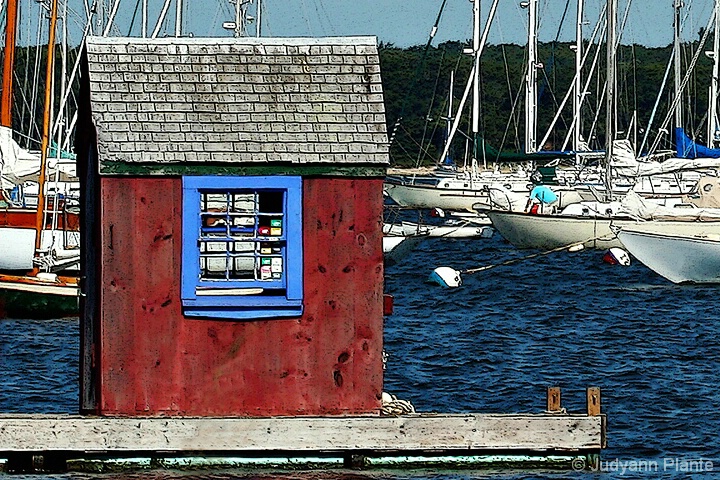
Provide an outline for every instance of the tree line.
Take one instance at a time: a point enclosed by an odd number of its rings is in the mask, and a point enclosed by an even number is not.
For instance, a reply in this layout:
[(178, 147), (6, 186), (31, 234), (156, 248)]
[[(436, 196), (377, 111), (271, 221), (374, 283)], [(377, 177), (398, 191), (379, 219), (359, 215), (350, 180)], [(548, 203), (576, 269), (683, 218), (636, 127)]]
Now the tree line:
[[(16, 47), (15, 52), (13, 88), (12, 128), (20, 144), (27, 149), (40, 149), (44, 113), (45, 109), (44, 100), (46, 81), (46, 71), (48, 51), (47, 46)], [(55, 84), (52, 93), (52, 100), (56, 117), (62, 101), (62, 91), (60, 83), (62, 76), (63, 64), (62, 60), (63, 50), (61, 46), (57, 44), (53, 67)], [(69, 124), (77, 108), (77, 99), (79, 88), (79, 82), (77, 74), (73, 83), (66, 86), (70, 90), (64, 118), (66, 126), (64, 131), (69, 130)], [(79, 47), (68, 49), (66, 60), (66, 72), (71, 72), (78, 56)]]
[[(391, 141), (391, 164), (405, 166), (430, 165), (438, 161), (444, 147), (451, 72), (454, 72), (453, 102), (456, 109), (465, 89), (472, 66), (472, 56), (462, 52), (471, 42), (446, 42), (437, 46), (400, 48), (390, 44), (380, 44), (379, 51), (389, 136)], [(672, 149), (674, 126), (670, 109), (674, 96), (672, 58), (672, 45), (661, 48), (651, 48), (640, 45), (621, 45), (617, 53), (616, 121), (618, 137), (629, 138), (638, 148), (647, 134), (646, 148), (660, 134), (661, 148)], [(527, 47), (513, 44), (487, 45), (482, 53), (480, 65), (480, 94), (479, 137), (498, 151), (519, 152), (524, 150), (525, 81), (527, 58)], [(550, 42), (538, 44), (538, 59), (542, 66), (538, 68), (537, 137), (540, 143), (558, 111), (558, 119), (545, 144), (537, 147), (552, 150), (562, 150), (573, 122), (572, 97), (559, 109), (575, 75), (575, 44), (566, 42)], [(603, 149), (605, 144), (606, 109), (605, 104), (606, 57), (604, 44), (585, 44), (588, 59), (580, 74), (585, 90), (581, 119), (582, 137), (592, 149)], [(709, 91), (712, 72), (712, 60), (702, 51), (682, 93), (683, 126), (692, 138), (705, 143)], [(469, 97), (451, 148), (455, 161), (466, 157), (471, 136)], [(689, 69), (693, 56), (702, 47), (699, 40), (681, 45), (683, 77)], [(662, 125), (667, 116), (671, 122)], [(572, 149), (572, 142), (565, 148)]]

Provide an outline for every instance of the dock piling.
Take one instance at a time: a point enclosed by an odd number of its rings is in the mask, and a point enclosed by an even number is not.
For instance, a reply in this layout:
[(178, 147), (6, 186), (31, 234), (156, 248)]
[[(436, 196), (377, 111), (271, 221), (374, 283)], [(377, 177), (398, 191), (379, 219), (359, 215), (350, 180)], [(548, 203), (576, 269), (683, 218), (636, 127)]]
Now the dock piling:
[(587, 412), (588, 416), (596, 416), (600, 415), (601, 411), (601, 402), (600, 389), (597, 387), (591, 387), (587, 389)]
[(548, 413), (561, 413), (561, 391), (559, 387), (548, 387), (547, 392), (547, 409), (546, 409)]

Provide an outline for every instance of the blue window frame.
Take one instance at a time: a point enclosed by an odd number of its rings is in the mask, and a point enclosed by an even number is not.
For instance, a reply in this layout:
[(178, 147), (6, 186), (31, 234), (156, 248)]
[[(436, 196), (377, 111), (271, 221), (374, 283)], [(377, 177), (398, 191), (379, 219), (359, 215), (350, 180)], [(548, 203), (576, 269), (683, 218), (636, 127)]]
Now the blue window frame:
[(184, 176), (183, 181), (183, 240), (181, 296), (185, 316), (242, 320), (269, 318), (296, 317), (302, 314), (303, 287), (302, 214), (302, 177), (290, 176), (259, 176), (237, 177), (209, 176)]

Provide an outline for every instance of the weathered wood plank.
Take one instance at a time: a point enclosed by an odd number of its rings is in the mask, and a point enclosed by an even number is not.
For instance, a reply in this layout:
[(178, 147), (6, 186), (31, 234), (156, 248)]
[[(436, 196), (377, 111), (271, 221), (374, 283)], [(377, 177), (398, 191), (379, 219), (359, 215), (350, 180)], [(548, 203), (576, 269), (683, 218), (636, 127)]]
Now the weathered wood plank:
[(148, 451), (175, 452), (325, 452), (358, 451), (381, 453), (415, 451), (428, 453), (444, 451), (506, 451), (510, 450), (548, 452), (599, 450), (602, 446), (604, 416), (567, 415), (498, 415), (476, 414), (444, 415), (422, 414), (398, 417), (303, 417), (269, 418), (123, 418), (39, 415), (0, 415), (0, 452), (71, 451), (114, 453)]

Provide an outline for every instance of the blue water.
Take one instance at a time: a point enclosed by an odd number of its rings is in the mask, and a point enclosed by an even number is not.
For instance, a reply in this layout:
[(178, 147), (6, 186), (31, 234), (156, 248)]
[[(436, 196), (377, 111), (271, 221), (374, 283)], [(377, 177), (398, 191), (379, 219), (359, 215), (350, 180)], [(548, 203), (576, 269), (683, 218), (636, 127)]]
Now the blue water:
[[(548, 386), (562, 387), (564, 407), (571, 413), (585, 411), (585, 387), (601, 387), (603, 410), (608, 416), (608, 448), (602, 452), (605, 474), (531, 472), (346, 472), (341, 478), (586, 478), (716, 478), (716, 473), (690, 475), (682, 471), (682, 461), (709, 460), (720, 472), (720, 398), (719, 394), (720, 327), (717, 305), (720, 286), (676, 286), (658, 276), (637, 262), (628, 267), (604, 264), (601, 251), (561, 252), (525, 259), (533, 251), (518, 251), (497, 235), (489, 240), (427, 239), (402, 262), (387, 269), (385, 290), (396, 298), (394, 314), (385, 321), (385, 348), (389, 355), (384, 390), (411, 401), (420, 412), (539, 413), (545, 408), (545, 391)], [(78, 386), (78, 319), (46, 321), (0, 320), (0, 412), (76, 413)], [(518, 262), (463, 276), (464, 286), (450, 291), (424, 282), (434, 267), (448, 266), (461, 270), (514, 260)], [(281, 479), (339, 478), (339, 472), (248, 475), (253, 478)], [(621, 471), (639, 461), (656, 462), (658, 471), (640, 472)], [(206, 473), (201, 478), (234, 478), (243, 473)], [(148, 478), (176, 478), (182, 474), (159, 473)]]

